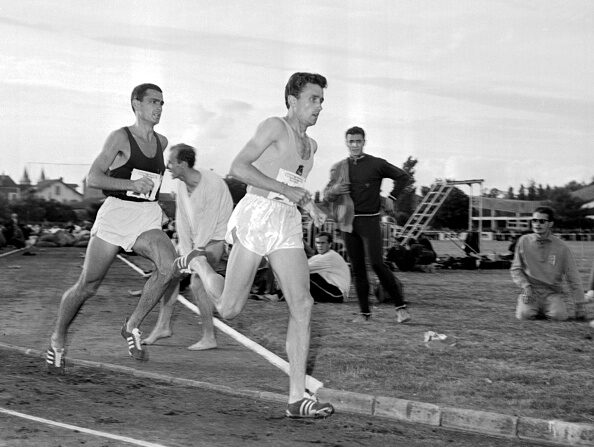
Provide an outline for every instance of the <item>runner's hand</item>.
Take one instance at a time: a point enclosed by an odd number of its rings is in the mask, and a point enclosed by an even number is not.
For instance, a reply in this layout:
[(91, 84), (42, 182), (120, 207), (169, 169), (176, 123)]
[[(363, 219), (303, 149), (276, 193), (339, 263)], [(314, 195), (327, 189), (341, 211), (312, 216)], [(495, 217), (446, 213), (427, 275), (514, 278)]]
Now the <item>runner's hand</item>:
[(147, 177), (142, 177), (138, 179), (133, 181), (132, 182), (132, 191), (136, 193), (143, 194), (149, 194), (151, 191), (154, 185), (153, 181)]
[(284, 184), (283, 185), (281, 193), (288, 199), (292, 202), (300, 206), (302, 206), (311, 200), (311, 194), (306, 189), (298, 187), (292, 187), (288, 185)]
[(315, 227), (320, 228), (324, 224), (328, 216), (310, 200), (310, 201), (306, 203), (303, 207), (309, 214), (313, 220)]

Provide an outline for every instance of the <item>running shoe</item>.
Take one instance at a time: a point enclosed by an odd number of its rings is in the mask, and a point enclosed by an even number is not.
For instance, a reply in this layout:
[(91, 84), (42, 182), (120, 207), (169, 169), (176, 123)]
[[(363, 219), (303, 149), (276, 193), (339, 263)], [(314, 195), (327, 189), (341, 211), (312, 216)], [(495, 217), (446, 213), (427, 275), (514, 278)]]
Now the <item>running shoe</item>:
[(329, 403), (321, 403), (313, 399), (307, 397), (288, 405), (286, 412), (286, 416), (290, 418), (326, 418), (334, 413), (334, 407)]
[(52, 374), (63, 375), (65, 372), (65, 359), (64, 355), (65, 351), (64, 348), (60, 349), (57, 349), (51, 346), (51, 344), (46, 353), (46, 358), (48, 373)]
[(128, 332), (126, 328), (127, 324), (127, 319), (123, 326), (121, 331), (121, 335), (127, 340), (128, 346), (129, 355), (136, 360), (143, 361), (148, 361), (148, 354), (147, 350), (142, 348), (141, 341), (141, 331), (137, 328), (132, 329), (132, 332)]

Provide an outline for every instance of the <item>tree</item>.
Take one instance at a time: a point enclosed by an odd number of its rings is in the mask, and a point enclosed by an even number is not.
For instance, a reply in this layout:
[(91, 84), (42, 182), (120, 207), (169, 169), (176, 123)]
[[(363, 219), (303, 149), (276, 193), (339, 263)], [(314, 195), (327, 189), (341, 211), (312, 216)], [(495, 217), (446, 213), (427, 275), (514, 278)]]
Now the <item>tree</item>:
[(506, 194), (506, 199), (514, 199), (515, 197), (514, 190), (512, 186), (510, 186)]
[(591, 220), (586, 218), (588, 209), (581, 209), (582, 201), (571, 196), (569, 188), (564, 187), (554, 187), (551, 193), (550, 200), (550, 205), (555, 212), (555, 227), (563, 229), (575, 229), (592, 228), (593, 224)]
[(452, 190), (438, 211), (431, 224), (433, 227), (438, 229), (445, 228), (452, 230), (463, 230), (468, 228), (468, 211), (470, 197), (458, 188), (453, 188)]
[(536, 200), (537, 197), (536, 184), (534, 180), (530, 180), (529, 183), (527, 190), (527, 200), (531, 200), (532, 201)]
[(10, 216), (9, 202), (8, 201), (4, 196), (0, 195), (0, 223), (3, 221), (8, 220)]
[(584, 188), (586, 185), (586, 184), (582, 182), (578, 182), (574, 180), (573, 180), (564, 186), (571, 192)]
[(498, 198), (501, 193), (501, 191), (499, 189), (495, 188), (491, 188), (490, 190), (486, 191), (485, 190), (484, 197), (493, 198)]
[(517, 199), (520, 200), (526, 200), (526, 195), (525, 188), (523, 184), (520, 184), (519, 193), (518, 191)]

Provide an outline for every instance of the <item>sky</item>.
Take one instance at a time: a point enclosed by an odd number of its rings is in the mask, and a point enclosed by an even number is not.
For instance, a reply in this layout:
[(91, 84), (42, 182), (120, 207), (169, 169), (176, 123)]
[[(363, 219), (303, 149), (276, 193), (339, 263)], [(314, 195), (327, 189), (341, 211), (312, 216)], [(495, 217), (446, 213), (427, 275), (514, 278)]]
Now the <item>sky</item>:
[[(428, 186), (437, 179), (484, 179), (483, 188), (504, 190), (531, 182), (559, 187), (573, 180), (589, 183), (594, 175), (594, 3), (590, 0), (384, 0), (252, 0), (96, 0), (0, 0), (0, 133), (4, 142), (0, 147), (0, 172), (20, 181), (25, 167), (34, 184), (40, 175), (80, 184), (111, 131), (134, 122), (129, 99), (134, 86), (149, 81), (163, 88), (165, 105), (157, 131), (167, 136), (171, 145), (183, 142), (198, 148), (198, 165), (226, 176), (231, 162), (266, 117), (285, 116), (284, 87), (292, 72), (303, 71), (321, 73), (328, 79), (323, 110), (316, 125), (307, 131), (319, 146), (306, 188), (320, 191), (327, 182), (330, 165), (347, 156), (343, 132), (354, 124), (363, 127), (367, 134), (366, 152), (400, 166), (410, 156), (418, 160), (415, 176), (417, 186)], [(163, 190), (170, 190), (174, 182), (166, 175)]]

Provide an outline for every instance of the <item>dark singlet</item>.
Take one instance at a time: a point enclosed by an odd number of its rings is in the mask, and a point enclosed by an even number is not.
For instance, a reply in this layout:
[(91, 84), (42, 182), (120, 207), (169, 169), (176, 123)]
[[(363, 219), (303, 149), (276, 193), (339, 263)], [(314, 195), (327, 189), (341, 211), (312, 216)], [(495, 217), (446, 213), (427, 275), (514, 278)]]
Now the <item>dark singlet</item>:
[[(165, 170), (165, 167), (162, 147), (158, 135), (154, 132), (157, 143), (156, 155), (152, 158), (146, 157), (141, 150), (129, 129), (127, 127), (123, 127), (127, 134), (130, 146), (130, 156), (125, 164), (117, 168), (108, 171), (107, 174), (110, 177), (130, 180), (132, 171), (135, 168), (163, 175)], [(106, 196), (110, 196), (125, 200), (139, 202), (146, 202), (149, 200), (126, 195), (128, 191), (102, 190)], [(157, 191), (155, 202), (159, 197), (159, 191)]]

